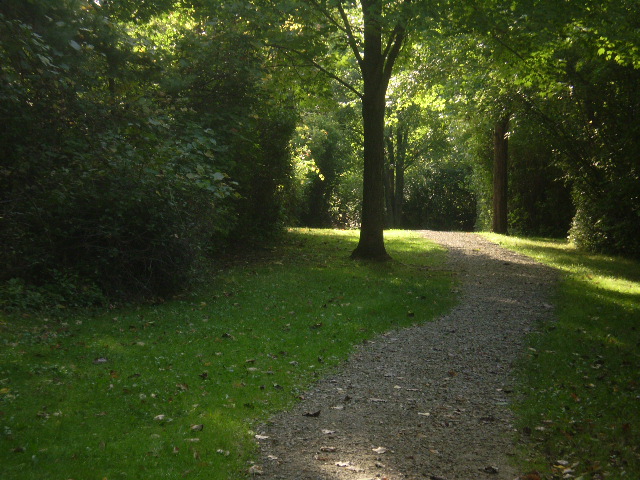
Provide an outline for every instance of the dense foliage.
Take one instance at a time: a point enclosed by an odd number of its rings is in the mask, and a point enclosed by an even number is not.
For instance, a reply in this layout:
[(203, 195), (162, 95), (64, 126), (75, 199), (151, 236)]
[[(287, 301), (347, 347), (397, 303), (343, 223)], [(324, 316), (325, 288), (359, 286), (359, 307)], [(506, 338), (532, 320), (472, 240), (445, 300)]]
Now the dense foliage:
[(202, 260), (225, 246), (230, 239), (255, 241), (275, 233), (283, 221), (282, 192), (291, 168), (288, 147), (296, 119), (289, 98), (274, 91), (265, 69), (265, 57), (250, 36), (232, 22), (209, 13), (170, 8), (171, 2), (144, 13), (145, 25), (137, 12), (132, 20), (126, 3), (65, 1), (17, 2), (4, 2), (0, 23), (0, 114), (3, 118), (0, 145), (2, 156), (0, 241), (2, 247), (2, 300), (4, 307), (55, 304), (93, 304), (106, 298), (164, 297), (183, 289)]
[[(492, 225), (493, 130), (501, 120), (509, 126), (503, 144), (509, 154), (507, 201), (509, 231), (528, 234), (567, 236), (586, 249), (637, 255), (640, 250), (640, 186), (639, 169), (640, 53), (637, 34), (638, 14), (632, 2), (568, 2), (564, 8), (527, 1), (440, 2), (437, 10), (422, 2), (289, 1), (185, 1), (5, 0), (0, 6), (0, 195), (0, 304), (6, 308), (43, 304), (94, 304), (111, 298), (162, 297), (179, 291), (220, 251), (239, 242), (263, 243), (285, 225), (359, 227), (364, 206), (375, 227), (368, 232), (379, 253), (384, 251), (375, 230), (381, 227), (485, 229)], [(362, 58), (367, 47), (380, 56), (378, 67)], [(375, 104), (376, 125), (364, 126), (371, 115), (361, 113)], [(380, 123), (380, 109), (387, 110), (383, 127)]]

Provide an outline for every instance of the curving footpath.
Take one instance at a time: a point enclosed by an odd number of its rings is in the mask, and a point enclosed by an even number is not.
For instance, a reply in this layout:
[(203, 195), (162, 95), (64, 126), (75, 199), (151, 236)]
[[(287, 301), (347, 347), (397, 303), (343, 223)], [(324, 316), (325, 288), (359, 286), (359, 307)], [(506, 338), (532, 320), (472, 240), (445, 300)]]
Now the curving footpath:
[(548, 298), (557, 277), (555, 271), (521, 255), (507, 251), (475, 234), (426, 231), (422, 235), (450, 249), (448, 265), (459, 277), (461, 293), (460, 304), (446, 316), (423, 325), (388, 333), (357, 349), (338, 372), (322, 380), (290, 411), (280, 413), (260, 429), (258, 438), (262, 451), (262, 462), (251, 467), (250, 472), (266, 479), (326, 480), (410, 479), (453, 480), (512, 480), (518, 476), (510, 458), (515, 454), (512, 415), (509, 406), (513, 384), (512, 365), (523, 354), (525, 337), (539, 322), (552, 316)]

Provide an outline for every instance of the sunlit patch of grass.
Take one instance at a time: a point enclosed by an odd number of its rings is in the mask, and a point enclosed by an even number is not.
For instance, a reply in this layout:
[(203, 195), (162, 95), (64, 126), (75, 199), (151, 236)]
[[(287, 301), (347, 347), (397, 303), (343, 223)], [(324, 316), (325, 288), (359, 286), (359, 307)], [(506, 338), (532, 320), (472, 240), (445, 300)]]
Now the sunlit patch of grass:
[(443, 250), (408, 232), (390, 232), (387, 236), (388, 250), (397, 261), (382, 263), (353, 262), (348, 256), (357, 243), (357, 232), (322, 230), (291, 230), (281, 245), (258, 261), (249, 261), (219, 273), (209, 286), (194, 294), (160, 304), (88, 315), (71, 314), (67, 317), (5, 317), (0, 324), (0, 461), (3, 479), (82, 478), (182, 478), (215, 480), (244, 478), (257, 447), (252, 429), (272, 413), (292, 404), (313, 381), (344, 360), (355, 345), (381, 332), (432, 319), (452, 306), (451, 276), (437, 268), (446, 256)]
[[(564, 272), (555, 300), (557, 321), (542, 325), (539, 333), (533, 335), (527, 357), (521, 364), (522, 400), (517, 407), (521, 428), (528, 438), (530, 468), (542, 469), (550, 478), (561, 478), (567, 469), (574, 471), (570, 475), (586, 479), (615, 478), (640, 478), (640, 264), (631, 260), (601, 255), (588, 254), (578, 251), (569, 243), (553, 240), (515, 238), (488, 234), (490, 239), (504, 246), (524, 253)], [(567, 460), (567, 465), (558, 465), (557, 460)]]

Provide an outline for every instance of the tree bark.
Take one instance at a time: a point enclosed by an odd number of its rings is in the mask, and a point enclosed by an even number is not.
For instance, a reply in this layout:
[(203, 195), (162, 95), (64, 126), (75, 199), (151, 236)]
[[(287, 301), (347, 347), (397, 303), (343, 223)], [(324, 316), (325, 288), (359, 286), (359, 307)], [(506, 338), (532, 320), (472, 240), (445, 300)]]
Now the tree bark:
[(394, 207), (394, 218), (396, 227), (402, 227), (403, 221), (403, 209), (404, 191), (406, 162), (405, 161), (406, 157), (407, 141), (408, 134), (404, 128), (398, 130), (397, 135), (396, 162), (396, 176)]
[(508, 234), (508, 209), (507, 205), (508, 191), (508, 137), (509, 115), (507, 114), (496, 123), (494, 130), (494, 152), (493, 175), (493, 208), (492, 231), (496, 233)]
[(385, 248), (383, 236), (385, 219), (384, 202), (384, 135), (385, 101), (386, 92), (393, 68), (405, 37), (405, 31), (403, 26), (397, 24), (383, 49), (383, 30), (381, 22), (383, 15), (383, 0), (361, 0), (364, 28), (364, 56), (357, 56), (362, 74), (364, 92), (362, 98), (362, 109), (364, 132), (363, 200), (360, 237), (358, 245), (352, 253), (352, 258), (384, 261), (391, 259)]
[(373, 91), (368, 92), (365, 80), (365, 92), (362, 107), (364, 134), (363, 200), (360, 237), (357, 248), (352, 252), (352, 258), (379, 260), (388, 260), (390, 257), (386, 251), (383, 236), (385, 215), (384, 214), (384, 126), (385, 98), (376, 89), (369, 87)]
[(395, 225), (395, 213), (396, 209), (395, 204), (395, 150), (393, 130), (391, 127), (390, 132), (385, 138), (386, 148), (386, 156), (384, 182), (386, 215), (386, 224), (387, 228), (393, 228)]

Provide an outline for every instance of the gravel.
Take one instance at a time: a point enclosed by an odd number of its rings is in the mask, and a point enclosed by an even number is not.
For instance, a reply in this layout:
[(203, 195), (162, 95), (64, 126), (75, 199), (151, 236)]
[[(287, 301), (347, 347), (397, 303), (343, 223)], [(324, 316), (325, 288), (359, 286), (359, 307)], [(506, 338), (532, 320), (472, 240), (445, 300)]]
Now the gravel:
[(519, 475), (512, 462), (515, 452), (513, 415), (509, 407), (514, 381), (512, 366), (525, 349), (525, 337), (541, 321), (553, 317), (548, 298), (557, 276), (553, 270), (521, 255), (507, 251), (475, 234), (426, 231), (422, 235), (447, 247), (450, 252), (448, 266), (460, 280), (460, 304), (447, 315), (429, 323), (385, 334), (357, 348), (340, 369), (317, 383), (292, 410), (280, 413), (259, 429), (257, 440), (262, 452), (261, 462), (251, 466), (250, 473), (266, 479), (326, 480), (407, 479), (456, 480), (512, 480)]

